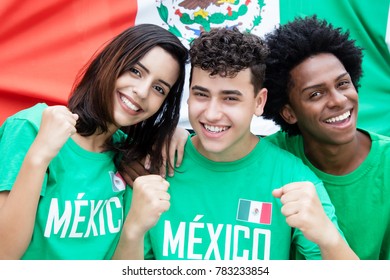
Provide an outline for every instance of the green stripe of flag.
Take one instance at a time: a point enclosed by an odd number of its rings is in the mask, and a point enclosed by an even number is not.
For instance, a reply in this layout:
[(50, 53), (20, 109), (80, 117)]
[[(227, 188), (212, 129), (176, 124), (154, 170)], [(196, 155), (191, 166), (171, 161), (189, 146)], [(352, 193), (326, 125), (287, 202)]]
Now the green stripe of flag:
[(239, 202), (237, 218), (239, 220), (243, 220), (247, 221), (249, 217), (251, 202), (252, 201), (240, 199)]

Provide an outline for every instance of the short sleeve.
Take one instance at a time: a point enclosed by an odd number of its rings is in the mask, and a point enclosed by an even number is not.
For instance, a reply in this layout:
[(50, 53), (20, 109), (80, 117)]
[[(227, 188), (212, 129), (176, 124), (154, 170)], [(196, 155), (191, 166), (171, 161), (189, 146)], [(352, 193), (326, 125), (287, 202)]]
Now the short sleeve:
[[(18, 174), (26, 154), (35, 138), (37, 134), (38, 128), (32, 123), (26, 119), (10, 118), (1, 126), (0, 131), (0, 191), (11, 190)], [(47, 179), (45, 175), (45, 177), (45, 182)]]

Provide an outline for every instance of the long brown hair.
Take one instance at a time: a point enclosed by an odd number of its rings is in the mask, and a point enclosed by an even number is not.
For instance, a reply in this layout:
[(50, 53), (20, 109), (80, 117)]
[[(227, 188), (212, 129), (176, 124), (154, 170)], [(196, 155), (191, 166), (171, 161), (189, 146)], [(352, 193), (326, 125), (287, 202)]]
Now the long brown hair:
[(117, 36), (103, 48), (101, 52), (94, 56), (83, 71), (76, 82), (68, 102), (69, 109), (74, 113), (78, 113), (79, 117), (76, 127), (79, 134), (83, 136), (89, 136), (96, 132), (103, 133), (108, 132), (108, 125), (114, 123), (113, 112), (113, 94), (117, 78), (131, 68), (148, 52), (153, 48), (157, 46), (161, 47), (176, 59), (180, 68), (179, 76), (159, 110), (151, 117), (135, 125), (121, 128), (128, 135), (125, 143), (113, 143), (109, 139), (105, 147), (121, 152), (125, 161), (129, 162), (142, 159), (149, 153), (153, 162), (152, 170), (157, 170), (162, 163), (161, 151), (165, 140), (169, 143), (179, 119), (180, 106), (185, 78), (185, 67), (188, 57), (188, 52), (178, 38), (164, 28), (151, 24), (140, 24), (127, 29)]

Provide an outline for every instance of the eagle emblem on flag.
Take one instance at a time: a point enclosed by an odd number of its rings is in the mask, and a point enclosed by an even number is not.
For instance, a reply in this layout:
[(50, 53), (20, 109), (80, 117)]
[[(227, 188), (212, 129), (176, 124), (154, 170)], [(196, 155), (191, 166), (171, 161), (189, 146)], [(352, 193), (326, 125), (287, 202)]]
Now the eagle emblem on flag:
[(231, 28), (236, 27), (242, 31), (251, 32), (256, 28), (258, 28), (262, 20), (262, 16), (263, 10), (267, 7), (263, 0), (212, 0), (208, 1), (204, 0), (185, 0), (183, 1), (167, 0), (156, 1), (156, 6), (158, 13), (166, 28), (178, 37), (189, 43), (203, 31), (208, 31), (214, 27), (224, 27)]

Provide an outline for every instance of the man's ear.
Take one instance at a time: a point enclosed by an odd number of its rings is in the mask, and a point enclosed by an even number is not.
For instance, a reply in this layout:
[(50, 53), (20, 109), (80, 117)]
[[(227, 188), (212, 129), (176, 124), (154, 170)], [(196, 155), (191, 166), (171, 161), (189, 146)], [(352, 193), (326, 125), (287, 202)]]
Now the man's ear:
[(284, 105), (280, 112), (280, 114), (285, 121), (290, 124), (293, 124), (297, 123), (297, 119), (295, 114), (294, 111), (289, 104), (285, 104), (287, 105)]
[(262, 88), (258, 93), (256, 97), (255, 98), (255, 106), (254, 115), (256, 115), (258, 117), (262, 115), (264, 111), (264, 107), (267, 99), (267, 95), (268, 91), (266, 88)]

